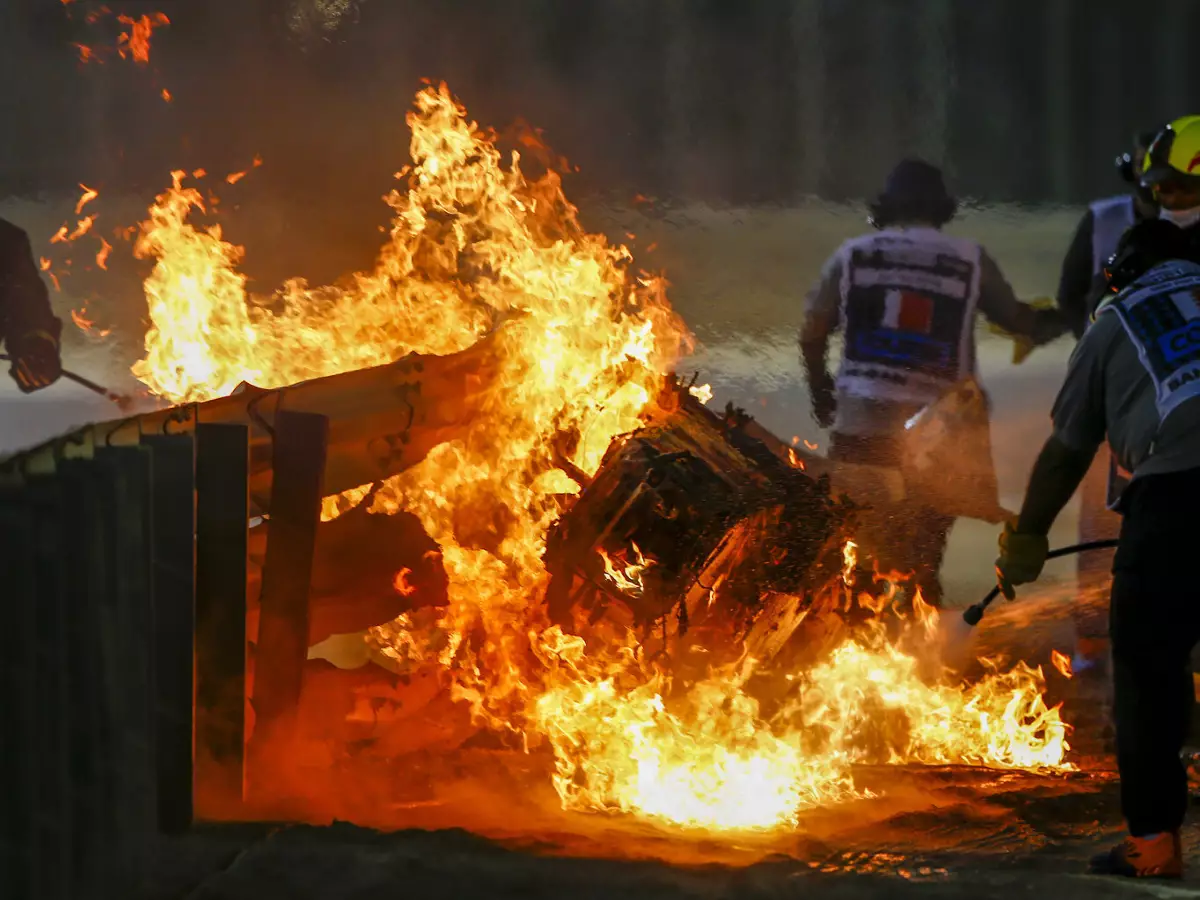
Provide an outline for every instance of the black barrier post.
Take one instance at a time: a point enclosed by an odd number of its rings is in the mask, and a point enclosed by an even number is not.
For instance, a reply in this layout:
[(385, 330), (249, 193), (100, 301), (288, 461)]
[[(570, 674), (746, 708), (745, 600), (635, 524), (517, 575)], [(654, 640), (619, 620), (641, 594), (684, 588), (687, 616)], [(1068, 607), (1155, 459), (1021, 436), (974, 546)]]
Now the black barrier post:
[(3, 574), (4, 592), (0, 608), (5, 619), (0, 631), (0, 727), (0, 817), (0, 881), (14, 897), (35, 897), (35, 830), (38, 813), (35, 774), (39, 767), (38, 761), (45, 748), (39, 747), (35, 725), (36, 715), (37, 640), (36, 623), (35, 533), (31, 527), (33, 512), (20, 485), (0, 489), (0, 570)]
[(101, 472), (103, 523), (110, 545), (109, 594), (115, 600), (110, 616), (116, 640), (116, 657), (107, 661), (115, 676), (109, 686), (109, 707), (113, 714), (117, 829), (121, 837), (120, 865), (127, 884), (136, 884), (136, 876), (145, 869), (152, 847), (152, 837), (157, 830), (152, 738), (154, 733), (152, 661), (153, 619), (151, 584), (151, 478), (152, 450), (135, 447), (97, 448), (94, 463)]
[[(196, 429), (196, 578), (195, 637), (196, 669), (195, 746), (195, 811), (198, 818), (227, 818), (229, 810), (242, 802), (244, 791), (246, 608), (249, 500), (249, 428), (239, 424), (197, 424)], [(206, 797), (216, 801), (209, 810), (204, 808)]]
[(105, 662), (119, 658), (118, 636), (112, 614), (116, 604), (107, 572), (111, 558), (101, 499), (103, 472), (89, 459), (59, 459), (55, 479), (64, 499), (59, 564), (63, 567), (66, 585), (64, 628), (59, 641), (59, 660), (68, 680), (67, 703), (59, 712), (65, 717), (71, 768), (71, 797), (75, 875), (78, 884), (113, 884), (116, 845), (115, 800), (113, 793), (113, 720), (108, 688), (114, 679)]
[(73, 845), (74, 829), (71, 795), (72, 780), (68, 718), (71, 702), (66, 661), (69, 612), (67, 605), (65, 569), (73, 559), (65, 542), (61, 524), (67, 516), (68, 499), (54, 476), (33, 476), (26, 483), (25, 491), (32, 513), (28, 525), (33, 533), (33, 559), (36, 587), (35, 622), (36, 634), (34, 734), (38, 755), (31, 773), (37, 811), (32, 835), (35, 897), (59, 898), (72, 896), (77, 848)]
[(177, 833), (190, 828), (193, 818), (193, 696), (195, 573), (195, 478), (194, 443), (191, 435), (158, 435), (142, 437), (142, 443), (153, 450), (152, 489), (154, 664), (156, 726), (154, 739), (158, 825), (163, 833)]
[(317, 414), (281, 411), (274, 417), (273, 470), (267, 543), (262, 582), (260, 618), (255, 651), (255, 676), (253, 688), (255, 764), (252, 786), (268, 773), (258, 751), (273, 736), (289, 728), (298, 705), (308, 648), (309, 596), (316, 537), (319, 522), (328, 435), (328, 418)]

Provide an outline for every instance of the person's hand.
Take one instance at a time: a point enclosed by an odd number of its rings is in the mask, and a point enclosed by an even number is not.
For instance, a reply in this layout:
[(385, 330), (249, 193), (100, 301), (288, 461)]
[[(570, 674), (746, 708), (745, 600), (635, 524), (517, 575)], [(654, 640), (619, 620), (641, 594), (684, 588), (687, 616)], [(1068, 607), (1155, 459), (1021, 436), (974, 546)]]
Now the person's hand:
[[(1012, 360), (1012, 365), (1018, 365), (1025, 361), (1035, 348), (1060, 336), (1069, 329), (1064, 319), (1061, 329), (1052, 329), (1052, 335), (1039, 335), (1043, 340), (1037, 341), (1030, 337), (1015, 334), (993, 323), (987, 323), (988, 330), (993, 334), (1013, 341)], [(1041, 311), (1055, 309), (1057, 305), (1055, 300), (1050, 297), (1042, 296), (1029, 301), (1026, 305), (1035, 310)]]
[(826, 429), (832, 426), (836, 411), (836, 402), (832, 379), (824, 379), (821, 383), (812, 385), (812, 406), (814, 418), (819, 426)]
[(31, 393), (49, 386), (56, 382), (61, 376), (62, 372), (60, 352), (58, 342), (50, 335), (43, 332), (34, 332), (8, 341), (8, 346), (12, 360), (10, 375), (23, 393)]
[(999, 556), (996, 560), (995, 565), (998, 587), (1009, 601), (1015, 598), (1015, 586), (1036, 581), (1042, 571), (1049, 552), (1048, 539), (1046, 535), (1021, 533), (1016, 530), (1014, 523), (1009, 521), (999, 537)]

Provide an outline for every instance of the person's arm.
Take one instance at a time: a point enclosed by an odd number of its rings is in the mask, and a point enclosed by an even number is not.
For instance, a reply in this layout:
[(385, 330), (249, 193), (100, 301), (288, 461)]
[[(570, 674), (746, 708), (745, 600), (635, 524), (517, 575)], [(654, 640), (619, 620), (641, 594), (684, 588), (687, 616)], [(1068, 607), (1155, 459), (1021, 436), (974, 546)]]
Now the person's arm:
[(1019, 301), (998, 266), (986, 251), (981, 251), (980, 262), (980, 289), (978, 305), (979, 312), (989, 321), (1013, 335), (1025, 338), (1037, 346), (1050, 342), (1068, 331), (1067, 321), (1057, 309), (1038, 309)]
[(1016, 526), (1017, 533), (1047, 535), (1057, 517), (1070, 500), (1087, 474), (1095, 454), (1096, 447), (1089, 452), (1072, 449), (1052, 434), (1044, 445), (1034, 465)]
[(996, 562), (997, 586), (1008, 599), (1014, 598), (1014, 586), (1035, 581), (1040, 575), (1048, 554), (1048, 534), (1055, 520), (1082, 482), (1106, 433), (1104, 406), (1104, 355), (1112, 340), (1114, 323), (1110, 321), (1099, 322), (1084, 333), (1072, 356), (1065, 381), (1052, 411), (1053, 433), (1043, 447), (1034, 465), (1017, 522), (1009, 522), (1000, 536), (1000, 555)]
[(827, 359), (829, 339), (839, 326), (841, 295), (842, 266), (840, 255), (836, 254), (825, 263), (818, 282), (807, 294), (804, 317), (799, 336), (799, 346), (803, 365), (813, 404), (814, 416), (821, 427), (829, 427), (832, 423), (834, 408), (834, 383), (827, 366)]
[(31, 245), (25, 232), (7, 222), (0, 222), (0, 332), (9, 355), (13, 358), (11, 373), (22, 391), (29, 392), (52, 384), (61, 374), (60, 344), (62, 324), (51, 309), (48, 293), (33, 256)]
[(1106, 435), (1104, 355), (1114, 337), (1113, 328), (1121, 326), (1111, 317), (1099, 328), (1084, 334), (1071, 357), (1066, 376), (1052, 411), (1053, 431), (1035, 462), (1016, 528), (1017, 532), (1045, 535), (1081, 483)]
[(1090, 208), (1079, 222), (1062, 264), (1056, 301), (1058, 309), (1077, 338), (1081, 337), (1086, 327), (1091, 311), (1091, 298), (1094, 292), (1093, 250), (1094, 216)]
[(25, 232), (4, 222), (0, 227), (0, 335), (4, 336), (11, 350), (11, 343), (33, 333), (41, 332), (56, 343), (61, 336), (62, 323), (52, 312), (47, 290), (34, 259), (30, 242)]

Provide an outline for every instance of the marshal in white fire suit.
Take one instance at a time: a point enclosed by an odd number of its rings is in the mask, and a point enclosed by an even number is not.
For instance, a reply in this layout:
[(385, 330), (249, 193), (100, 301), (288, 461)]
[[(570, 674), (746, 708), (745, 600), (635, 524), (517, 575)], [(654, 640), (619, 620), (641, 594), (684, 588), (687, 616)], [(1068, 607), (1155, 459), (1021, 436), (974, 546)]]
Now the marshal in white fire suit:
[[(1003, 329), (1040, 345), (1065, 333), (1067, 326), (1057, 310), (1038, 310), (1019, 301), (995, 262), (977, 242), (947, 235), (931, 226), (890, 227), (845, 242), (826, 263), (817, 286), (808, 295), (800, 343), (818, 422), (831, 427), (830, 458), (871, 465), (899, 468), (904, 422), (976, 372), (975, 323), (979, 314)], [(912, 572), (926, 602), (941, 603), (939, 571), (953, 517), (911, 501), (894, 510), (875, 510), (888, 518), (886, 546), (865, 547), (883, 571)], [(838, 328), (844, 332), (844, 349), (836, 380), (826, 370), (827, 342)], [(980, 462), (991, 473), (991, 459)]]

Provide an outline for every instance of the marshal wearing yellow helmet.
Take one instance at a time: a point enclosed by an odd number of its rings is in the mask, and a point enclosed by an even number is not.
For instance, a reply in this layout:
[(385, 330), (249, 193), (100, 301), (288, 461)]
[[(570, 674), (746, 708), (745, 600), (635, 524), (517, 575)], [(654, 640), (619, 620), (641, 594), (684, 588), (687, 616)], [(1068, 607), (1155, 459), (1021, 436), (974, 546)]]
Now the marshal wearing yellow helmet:
[(1160, 217), (1184, 229), (1190, 229), (1200, 223), (1200, 116), (1193, 115), (1179, 118), (1170, 123), (1155, 137), (1146, 154), (1140, 181), (1143, 187), (1151, 189), (1160, 207)]

